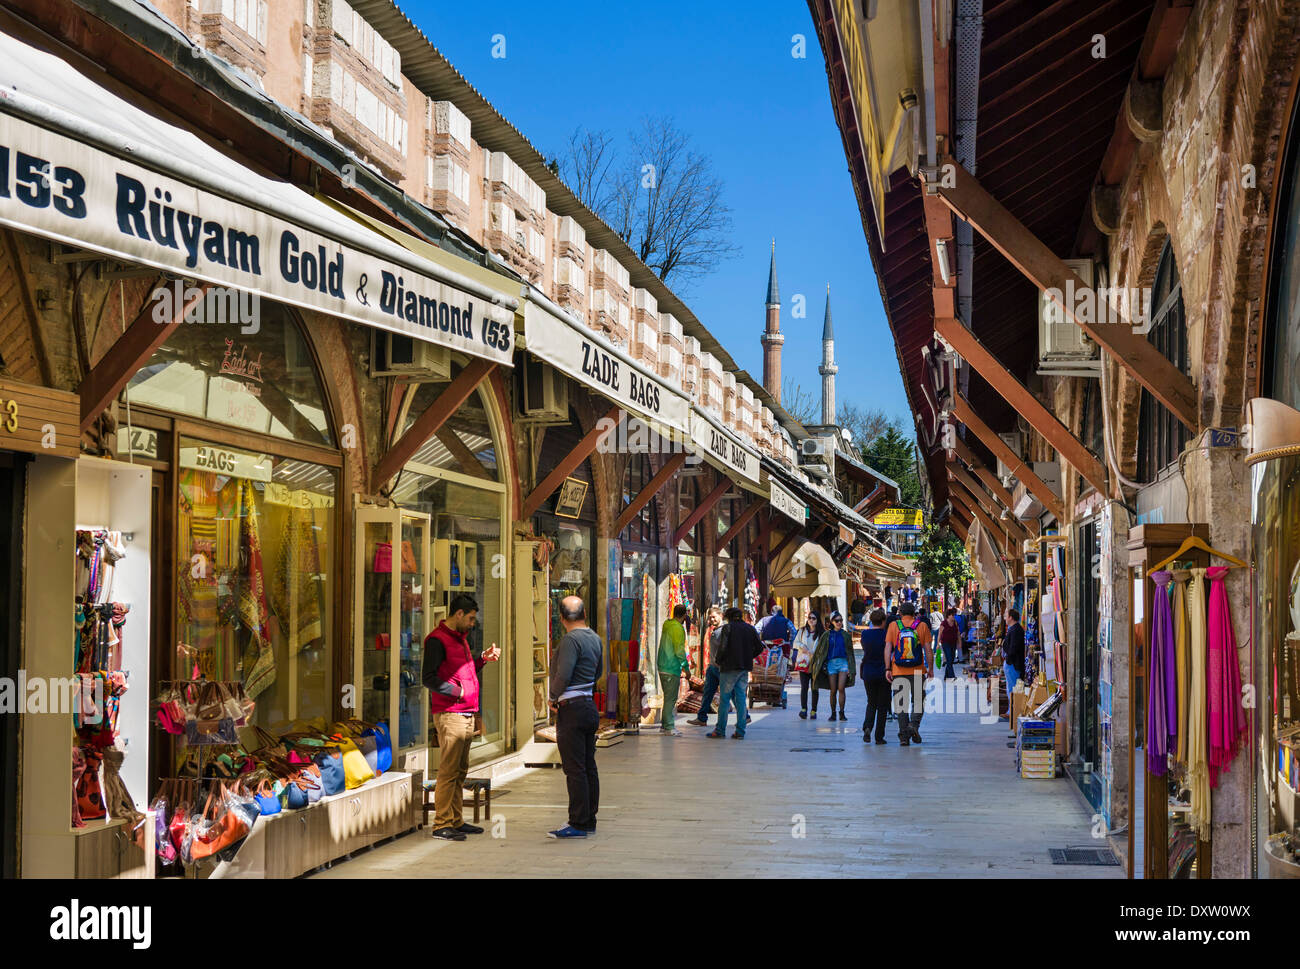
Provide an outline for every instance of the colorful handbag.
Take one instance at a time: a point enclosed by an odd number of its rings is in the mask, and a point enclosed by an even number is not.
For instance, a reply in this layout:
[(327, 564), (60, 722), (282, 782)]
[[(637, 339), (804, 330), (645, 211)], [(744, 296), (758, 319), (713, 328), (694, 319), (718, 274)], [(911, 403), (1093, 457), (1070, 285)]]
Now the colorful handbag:
[(254, 799), (258, 807), (260, 816), (268, 816), (280, 813), (282, 807), (279, 797), (275, 795), (269, 781), (263, 780), (259, 785), (254, 794)]
[[(248, 833), (249, 827), (241, 813), (229, 808), (223, 787), (210, 793), (203, 813), (193, 828), (193, 836), (190, 846), (191, 857), (195, 860), (207, 858), (243, 839)], [(278, 799), (274, 799), (278, 812)], [(209, 811), (215, 812), (209, 819)]]
[(107, 812), (103, 797), (100, 776), (100, 767), (102, 763), (102, 753), (91, 747), (83, 748), (85, 759), (85, 769), (78, 779), (76, 789), (77, 802), (80, 818), (84, 820), (105, 819)]
[(346, 775), (344, 767), (342, 752), (334, 746), (324, 750), (316, 755), (314, 759), (321, 775), (321, 788), (323, 795), (332, 795), (340, 793), (346, 789)]
[(414, 573), (418, 571), (417, 561), (415, 556), (412, 542), (408, 540), (403, 540), (401, 544), (401, 568), (403, 573)]
[(393, 765), (393, 755), (391, 735), (387, 723), (380, 723), (367, 726), (365, 735), (373, 736), (376, 742), (377, 756), (376, 773), (381, 774), (391, 769)]
[(342, 762), (344, 771), (346, 788), (350, 790), (358, 787), (370, 780), (376, 775), (354, 740), (349, 737), (336, 734), (332, 742), (341, 750)]
[(390, 574), (392, 570), (392, 542), (377, 542), (372, 567), (372, 572), (378, 574)]

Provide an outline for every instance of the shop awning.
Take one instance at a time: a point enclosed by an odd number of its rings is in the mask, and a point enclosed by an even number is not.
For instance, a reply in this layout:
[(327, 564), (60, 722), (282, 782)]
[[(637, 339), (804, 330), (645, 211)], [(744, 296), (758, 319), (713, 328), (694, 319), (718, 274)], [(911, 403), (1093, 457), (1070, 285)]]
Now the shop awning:
[(841, 592), (841, 579), (837, 568), (829, 553), (823, 547), (811, 542), (804, 542), (796, 549), (786, 551), (770, 568), (769, 590), (772, 595), (786, 597), (825, 596), (839, 596)]
[(769, 458), (763, 457), (760, 462), (769, 479), (786, 487), (803, 504), (818, 508), (822, 518), (838, 526), (842, 525), (850, 529), (857, 535), (865, 535), (875, 530), (867, 520), (834, 497), (824, 493), (802, 478), (795, 472)]
[(366, 227), (291, 184), (261, 175), (234, 160), (220, 146), (171, 121), (151, 114), (117, 93), (115, 83), (5, 33), (0, 36), (0, 224), (184, 278), (233, 288), (306, 309), (316, 310), (508, 365), (512, 361), (517, 296), (454, 267), (450, 257), (434, 262)]
[(647, 421), (659, 432), (669, 431), (670, 441), (685, 444), (691, 429), (691, 403), (687, 397), (602, 335), (590, 329), (530, 285), (525, 288), (523, 345), (528, 352), (566, 374), (574, 380), (615, 403), (623, 405), (628, 412)]
[(975, 540), (976, 554), (974, 558), (975, 568), (980, 577), (980, 584), (983, 589), (992, 590), (1000, 588), (1007, 584), (1007, 578), (992, 543), (978, 521), (972, 526), (972, 534), (978, 530)]
[(771, 493), (761, 485), (760, 466), (760, 455), (715, 417), (696, 406), (691, 411), (691, 438), (695, 451), (716, 468), (726, 474), (739, 484), (765, 496)]

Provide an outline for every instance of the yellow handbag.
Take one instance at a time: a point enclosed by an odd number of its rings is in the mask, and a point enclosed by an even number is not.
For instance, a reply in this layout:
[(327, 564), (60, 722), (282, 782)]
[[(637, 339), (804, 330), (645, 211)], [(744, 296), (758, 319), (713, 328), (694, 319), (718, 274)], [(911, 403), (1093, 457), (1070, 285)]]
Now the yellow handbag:
[(331, 742), (332, 746), (338, 747), (342, 753), (346, 789), (354, 789), (376, 776), (374, 772), (353, 740), (348, 737), (336, 735)]

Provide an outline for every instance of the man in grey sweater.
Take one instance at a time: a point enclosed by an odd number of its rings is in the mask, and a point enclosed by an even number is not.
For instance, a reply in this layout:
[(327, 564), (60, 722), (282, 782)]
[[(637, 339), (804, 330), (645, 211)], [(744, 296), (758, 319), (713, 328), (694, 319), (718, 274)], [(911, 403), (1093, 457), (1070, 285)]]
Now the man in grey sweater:
[(568, 596), (560, 602), (560, 618), (566, 632), (555, 653), (550, 682), (550, 706), (556, 711), (557, 743), (567, 783), (569, 799), (568, 825), (548, 832), (548, 837), (556, 839), (584, 838), (595, 832), (599, 795), (599, 781), (595, 758), (597, 730), (600, 718), (592, 697), (593, 691), (603, 672), (603, 647), (598, 635), (587, 625), (584, 601), (578, 596)]

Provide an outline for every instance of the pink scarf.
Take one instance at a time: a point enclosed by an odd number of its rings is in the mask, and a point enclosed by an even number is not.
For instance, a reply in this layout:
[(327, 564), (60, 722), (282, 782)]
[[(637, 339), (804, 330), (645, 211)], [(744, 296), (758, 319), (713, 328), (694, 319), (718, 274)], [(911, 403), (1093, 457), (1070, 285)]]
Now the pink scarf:
[(1228, 569), (1224, 567), (1210, 567), (1205, 571), (1210, 583), (1208, 618), (1207, 704), (1208, 708), (1208, 764), (1210, 787), (1216, 787), (1219, 771), (1225, 771), (1238, 753), (1241, 733), (1248, 728), (1244, 709), (1236, 643), (1224, 580)]

